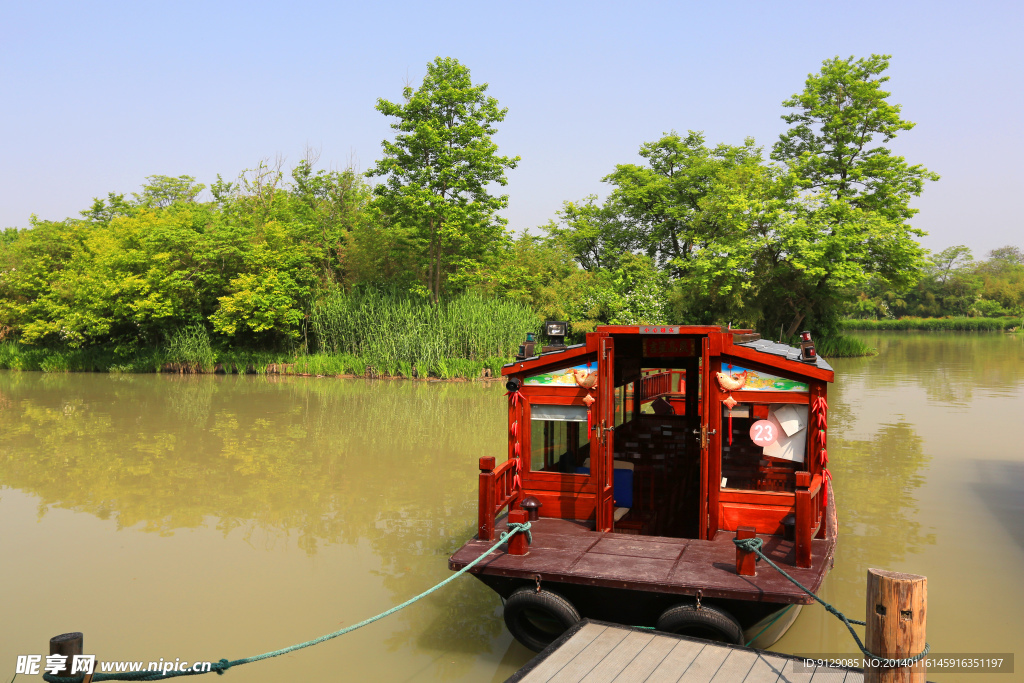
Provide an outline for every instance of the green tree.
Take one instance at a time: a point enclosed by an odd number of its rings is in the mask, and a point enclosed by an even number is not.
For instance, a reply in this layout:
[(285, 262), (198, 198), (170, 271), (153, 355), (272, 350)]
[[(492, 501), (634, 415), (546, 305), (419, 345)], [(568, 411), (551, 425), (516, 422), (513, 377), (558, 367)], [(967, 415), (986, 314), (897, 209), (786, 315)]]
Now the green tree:
[(614, 266), (622, 253), (636, 247), (635, 241), (629, 233), (622, 228), (615, 211), (610, 204), (597, 204), (597, 195), (589, 195), (580, 202), (566, 201), (557, 213), (559, 222), (551, 221), (542, 228), (551, 240), (566, 250), (581, 267), (592, 272)]
[(782, 117), (790, 126), (773, 148), (772, 158), (785, 164), (802, 191), (800, 219), (809, 231), (805, 239), (820, 256), (818, 268), (798, 268), (778, 283), (777, 292), (784, 295), (790, 309), (788, 332), (792, 334), (809, 319), (817, 328), (831, 331), (843, 289), (859, 279), (842, 276), (852, 265), (897, 287), (912, 284), (924, 263), (924, 252), (913, 238), (925, 234), (908, 223), (916, 211), (908, 203), (922, 192), (925, 182), (939, 177), (920, 165), (911, 165), (884, 146), (914, 124), (901, 118), (899, 105), (888, 103), (889, 93), (881, 88), (889, 77), (880, 75), (889, 67), (888, 55), (873, 55), (865, 59), (826, 59), (819, 74), (809, 74), (803, 90), (782, 103), (794, 111)]
[(185, 175), (173, 177), (159, 175), (147, 176), (148, 183), (143, 186), (142, 194), (132, 194), (137, 205), (148, 208), (166, 208), (175, 203), (194, 203), (197, 197), (206, 186), (200, 183), (196, 183), (194, 177)]
[(723, 173), (750, 161), (760, 161), (760, 152), (749, 137), (742, 146), (719, 145), (714, 148), (706, 147), (704, 133), (691, 131), (684, 137), (672, 131), (656, 141), (642, 144), (639, 153), (647, 161), (647, 165), (621, 164), (603, 180), (614, 187), (607, 204), (617, 216), (623, 235), (613, 242), (614, 251), (637, 249), (644, 252), (675, 277), (681, 277), (692, 254), (717, 229), (712, 220), (716, 217), (706, 212), (702, 205)]
[(473, 85), (469, 70), (454, 58), (437, 58), (429, 64), (423, 83), (415, 92), (409, 85), (403, 90), (404, 104), (380, 99), (376, 108), (383, 114), (398, 119), (391, 127), (398, 132), (393, 142), (383, 141), (384, 156), (366, 175), (383, 177), (384, 181), (374, 189), (379, 216), (388, 230), (398, 234), (398, 242), (408, 249), (423, 272), (427, 289), (436, 303), (451, 273), (471, 266), (487, 253), (506, 242), (505, 220), (495, 214), (507, 205), (507, 195), (493, 196), (487, 191), (490, 184), (506, 185), (506, 169), (515, 168), (520, 158), (499, 156), (493, 138), (496, 123), (503, 121), (508, 109), (500, 109), (496, 99), (486, 95), (487, 84)]
[(931, 257), (930, 272), (938, 282), (944, 284), (959, 271), (973, 266), (974, 259), (970, 249), (964, 245), (958, 245), (945, 249)]

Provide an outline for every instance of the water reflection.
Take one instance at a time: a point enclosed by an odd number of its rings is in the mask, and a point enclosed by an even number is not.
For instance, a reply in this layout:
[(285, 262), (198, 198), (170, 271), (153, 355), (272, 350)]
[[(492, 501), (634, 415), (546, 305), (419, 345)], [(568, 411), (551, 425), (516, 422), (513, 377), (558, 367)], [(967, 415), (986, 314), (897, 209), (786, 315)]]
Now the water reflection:
[[(267, 549), (284, 549), (294, 543), (312, 558), (327, 544), (368, 545), (381, 562), (375, 569), (360, 569), (338, 578), (348, 588), (363, 585), (370, 574), (391, 594), (393, 604), (407, 599), (450, 575), (444, 559), (476, 531), (476, 457), (503, 451), (503, 389), (500, 385), (316, 380), (297, 378), (57, 375), (1, 373), (0, 412), (7, 427), (0, 435), (0, 484), (35, 495), (40, 518), (57, 507), (116, 521), (117, 527), (168, 536), (185, 529), (214, 528), (225, 537), (236, 531)], [(482, 584), (468, 577), (390, 620), (384, 646), (389, 651), (435, 652), (431, 678), (463, 679), (504, 635), (498, 598)]]
[(877, 357), (858, 359), (842, 359), (841, 366), (868, 374), (877, 388), (911, 384), (924, 389), (933, 404), (968, 406), (977, 390), (1000, 395), (1011, 395), (1024, 381), (1024, 335), (1010, 335), (998, 333), (908, 333), (857, 333), (858, 337), (879, 350)]
[[(42, 515), (51, 505), (117, 519), (118, 527), (132, 527), (163, 534), (204, 525), (211, 516), (225, 533), (246, 524), (283, 534), (297, 534), (302, 547), (312, 554), (322, 542), (352, 542), (382, 530), (397, 540), (407, 531), (418, 538), (457, 509), (463, 517), (475, 482), (464, 454), (491, 452), (498, 429), (453, 429), (451, 425), (500, 422), (500, 392), (487, 386), (465, 387), (396, 383), (380, 387), (361, 382), (205, 377), (98, 377), (4, 374), (0, 380), (5, 429), (0, 435), (0, 483), (37, 495)], [(424, 481), (429, 481), (429, 500), (424, 499)]]
[(844, 561), (867, 567), (869, 562), (889, 566), (903, 561), (907, 552), (919, 552), (924, 545), (937, 542), (934, 532), (926, 530), (919, 521), (916, 493), (925, 482), (923, 471), (930, 459), (922, 450), (923, 441), (909, 422), (880, 425), (876, 434), (868, 440), (833, 438), (830, 442), (830, 457), (841, 513), (839, 517)]

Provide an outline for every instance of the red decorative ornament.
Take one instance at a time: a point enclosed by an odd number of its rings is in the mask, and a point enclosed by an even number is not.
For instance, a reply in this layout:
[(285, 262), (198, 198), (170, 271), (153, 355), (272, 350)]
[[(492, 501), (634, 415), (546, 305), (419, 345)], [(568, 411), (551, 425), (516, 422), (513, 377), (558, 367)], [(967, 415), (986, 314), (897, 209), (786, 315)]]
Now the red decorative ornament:
[(828, 457), (826, 448), (827, 440), (827, 411), (828, 407), (824, 396), (819, 394), (812, 402), (811, 406), (815, 421), (819, 431), (819, 464), (821, 468), (825, 486), (824, 499), (826, 506), (828, 502), (828, 488), (831, 483), (831, 474), (827, 467), (828, 461)]

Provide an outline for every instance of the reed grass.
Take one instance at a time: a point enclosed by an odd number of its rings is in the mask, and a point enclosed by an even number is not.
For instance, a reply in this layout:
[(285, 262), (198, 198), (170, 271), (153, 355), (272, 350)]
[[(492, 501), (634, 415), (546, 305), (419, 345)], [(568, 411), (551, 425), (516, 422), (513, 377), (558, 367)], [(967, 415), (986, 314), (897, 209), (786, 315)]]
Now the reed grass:
[(879, 352), (859, 338), (845, 335), (836, 335), (838, 336), (824, 337), (816, 342), (816, 349), (819, 355), (826, 358), (847, 357), (855, 357), (875, 355)]
[(1019, 325), (1022, 320), (1018, 317), (984, 318), (978, 317), (923, 318), (914, 317), (907, 317), (896, 319), (866, 320), (853, 319), (840, 321), (841, 328), (845, 330), (904, 330), (927, 331), (1005, 331)]
[[(485, 298), (477, 294), (469, 293), (435, 304), (398, 292), (367, 290), (348, 293), (336, 289), (313, 306), (310, 319), (320, 352), (334, 354), (348, 354), (365, 360), (371, 374), (386, 375), (433, 374), (445, 379), (480, 371), (493, 365), (496, 358), (512, 358), (527, 332), (536, 332), (540, 321), (530, 308), (509, 300)], [(461, 361), (474, 361), (472, 366)]]
[(166, 347), (166, 362), (175, 365), (180, 370), (187, 372), (209, 372), (213, 371), (217, 361), (207, 330), (201, 325), (193, 325), (181, 329), (170, 335)]

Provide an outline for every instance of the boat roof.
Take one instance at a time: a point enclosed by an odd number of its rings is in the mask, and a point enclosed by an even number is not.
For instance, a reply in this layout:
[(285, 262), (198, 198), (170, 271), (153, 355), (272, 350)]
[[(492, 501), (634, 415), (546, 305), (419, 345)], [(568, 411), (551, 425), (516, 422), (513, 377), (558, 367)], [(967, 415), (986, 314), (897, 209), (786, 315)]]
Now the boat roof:
[[(788, 360), (802, 362), (799, 348), (762, 339), (748, 342), (734, 343), (734, 345), (749, 348), (759, 352), (781, 357)], [(809, 366), (815, 366), (823, 370), (830, 372), (834, 371), (831, 365), (823, 358), (819, 355), (814, 363), (804, 363)]]
[[(515, 360), (504, 365), (503, 368), (510, 368), (519, 363), (524, 363), (534, 361), (542, 358), (556, 360), (555, 356), (561, 355), (571, 351), (576, 351), (580, 349), (585, 349), (586, 343), (566, 346), (547, 352), (532, 356), (519, 360)], [(568, 353), (568, 358), (579, 354), (576, 353)]]
[[(801, 360), (800, 349), (789, 345), (761, 339), (746, 341), (734, 341), (733, 345), (787, 360), (797, 362), (806, 367), (814, 367), (830, 373), (834, 372), (833, 368), (824, 358), (819, 355), (814, 363), (806, 363)], [(585, 353), (587, 344), (570, 345), (505, 364), (502, 368), (511, 368), (518, 364), (528, 363), (542, 359), (546, 361), (557, 361), (559, 356), (572, 357)], [(618, 329), (612, 326), (602, 326), (599, 330), (607, 330), (614, 333), (632, 332), (635, 328), (624, 327)], [(691, 331), (686, 326), (673, 326), (675, 333), (685, 333)], [(748, 332), (745, 330), (715, 330), (724, 332), (739, 334)], [(702, 331), (708, 328), (692, 328)]]

